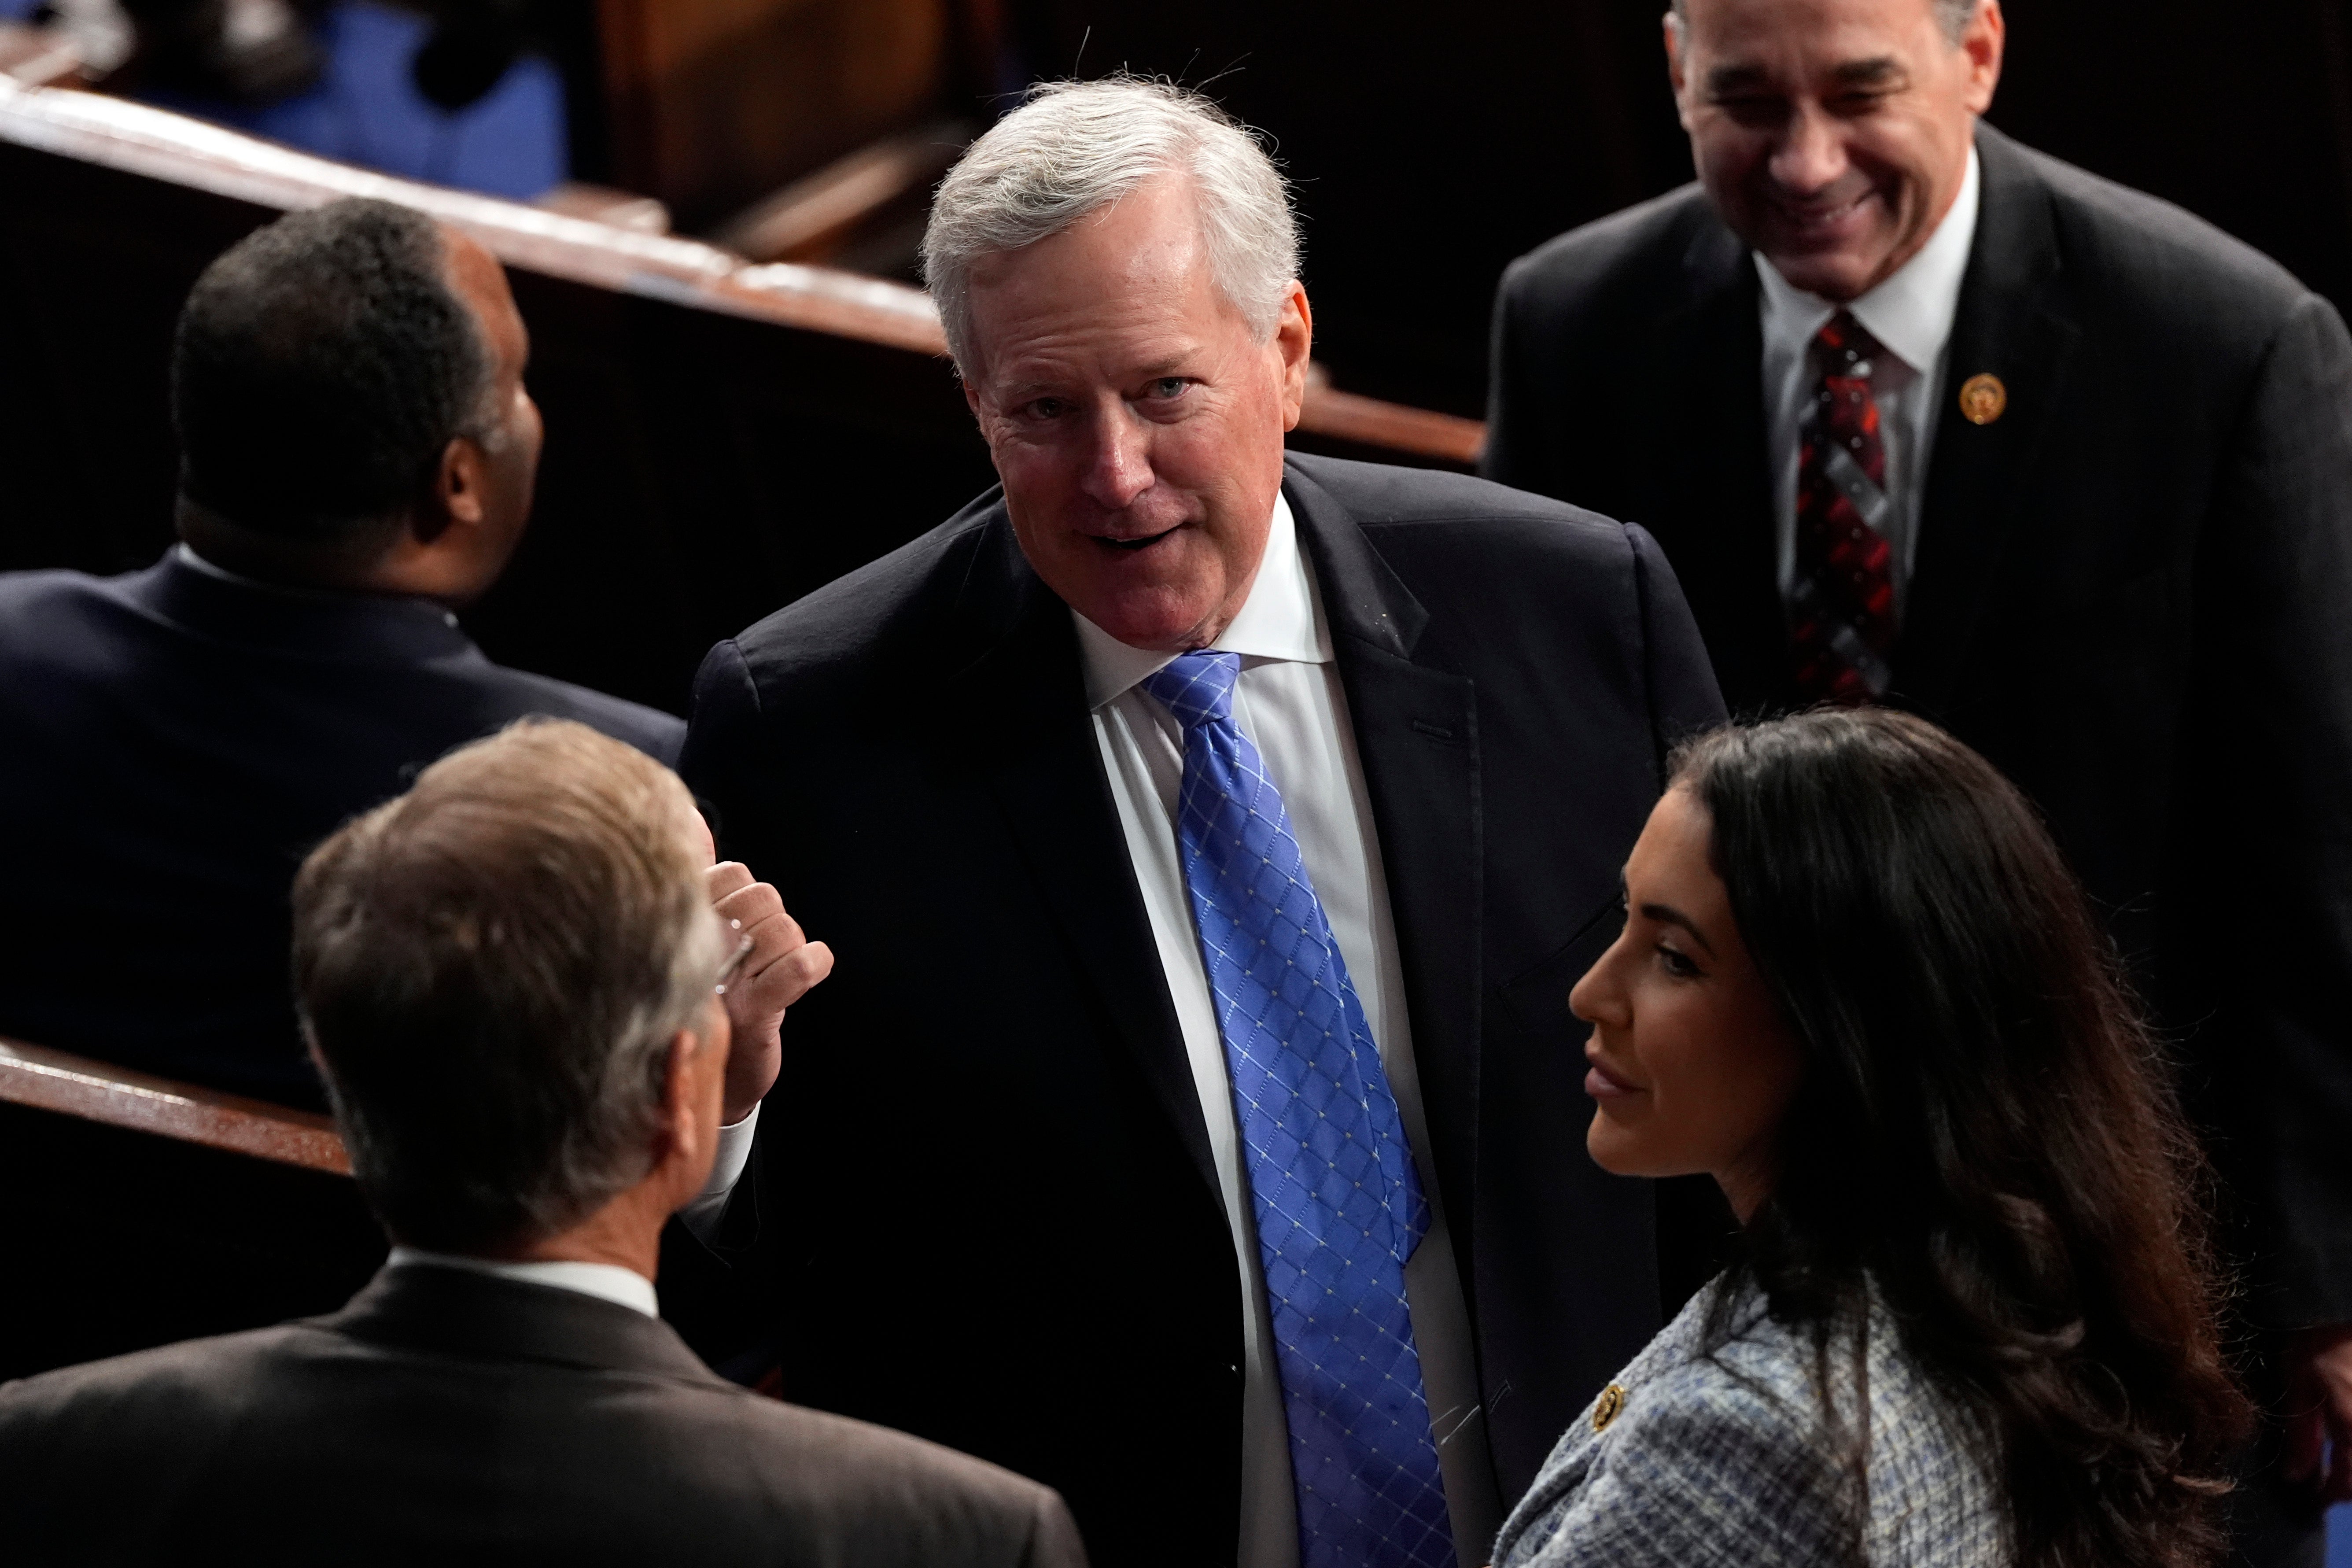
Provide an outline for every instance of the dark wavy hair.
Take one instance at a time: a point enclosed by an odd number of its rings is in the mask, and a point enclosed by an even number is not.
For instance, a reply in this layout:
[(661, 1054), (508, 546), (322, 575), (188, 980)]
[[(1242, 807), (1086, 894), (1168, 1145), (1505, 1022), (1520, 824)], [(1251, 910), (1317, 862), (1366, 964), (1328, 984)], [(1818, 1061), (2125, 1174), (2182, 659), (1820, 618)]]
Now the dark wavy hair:
[(1739, 930), (1805, 1055), (1803, 1077), (1775, 1137), (1775, 1184), (1742, 1234), (1728, 1282), (1760, 1286), (1776, 1320), (1813, 1328), (1817, 1344), (1866, 1310), (1874, 1284), (1910, 1356), (1969, 1414), (2005, 1500), (2019, 1568), (2190, 1567), (2218, 1556), (2226, 1460), (2249, 1415), (2225, 1364), (2216, 1315), (2220, 1289), (2205, 1234), (2203, 1166), (2173, 1102), (2167, 1074), (2076, 881), (2025, 797), (1982, 758), (1928, 722), (1894, 711), (1824, 710), (1707, 733), (1677, 751), (1672, 775), (1712, 817), (1712, 854)]

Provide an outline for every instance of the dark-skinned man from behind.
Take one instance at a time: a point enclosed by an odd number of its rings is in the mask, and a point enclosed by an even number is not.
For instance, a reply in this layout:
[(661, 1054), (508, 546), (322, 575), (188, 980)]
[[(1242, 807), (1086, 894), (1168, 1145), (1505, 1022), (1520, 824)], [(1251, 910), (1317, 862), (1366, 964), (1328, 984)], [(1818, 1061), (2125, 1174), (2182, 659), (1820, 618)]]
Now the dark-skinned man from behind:
[[(477, 243), (405, 208), (348, 200), (268, 225), (215, 260), (194, 289), (177, 327), (172, 395), (183, 456), (178, 545), (152, 568), (109, 580), (55, 571), (0, 577), (0, 1035), (292, 1104), (320, 1103), (285, 994), (286, 891), (301, 856), (341, 821), (400, 791), (420, 764), (525, 714), (575, 718), (669, 763), (683, 742), (680, 721), (646, 708), (489, 662), (451, 613), (491, 587), (529, 521), (542, 427), (522, 380), (529, 342), (498, 263)], [(106, 933), (142, 932), (135, 965)]]
[(304, 866), (293, 889), (295, 985), (360, 1184), (396, 1244), (384, 1270), (339, 1314), (98, 1363), (0, 1387), (0, 1534), (14, 1563), (422, 1563), (874, 1564), (877, 1568), (1084, 1568), (1074, 1524), (1051, 1490), (905, 1435), (768, 1400), (717, 1377), (654, 1314), (654, 1276), (664, 1223), (704, 1186), (717, 1146), (739, 996), (769, 1023), (823, 971), (778, 925), (711, 910), (709, 835), (677, 777), (636, 752), (574, 722), (526, 721), (435, 763), (411, 791), (338, 831)]
[(2318, 1563), (2323, 1502), (2352, 1496), (2352, 1184), (2339, 1144), (2352, 1112), (2351, 981), (2352, 644), (2340, 624), (2352, 587), (2352, 342), (2336, 310), (2272, 262), (2188, 214), (2028, 150), (1978, 120), (1993, 102), (2006, 37), (1999, 0), (1677, 0), (1665, 18), (1666, 58), (1700, 182), (1551, 241), (1511, 267), (1497, 300), (1489, 475), (1645, 523), (1675, 566), (1734, 710), (1764, 711), (1821, 700), (1885, 701), (1932, 716), (2014, 778), (2045, 814), (2184, 1058), (2181, 1089), (2222, 1173), (2255, 1390), (2276, 1418), (2235, 1502), (2240, 1550), (2258, 1563)]

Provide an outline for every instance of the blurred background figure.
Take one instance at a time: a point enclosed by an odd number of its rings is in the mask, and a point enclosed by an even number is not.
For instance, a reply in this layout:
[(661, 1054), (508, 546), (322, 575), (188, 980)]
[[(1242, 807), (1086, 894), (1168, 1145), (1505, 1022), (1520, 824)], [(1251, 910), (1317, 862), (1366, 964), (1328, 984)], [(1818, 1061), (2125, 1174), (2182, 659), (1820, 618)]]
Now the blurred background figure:
[(396, 1244), (386, 1269), (340, 1314), (48, 1373), (0, 1387), (0, 1532), (16, 1563), (153, 1562), (234, 1540), (239, 1562), (403, 1563), (477, 1553), (493, 1540), (533, 1561), (706, 1563), (862, 1562), (920, 1568), (1084, 1568), (1067, 1510), (1043, 1487), (910, 1437), (766, 1399), (715, 1376), (656, 1315), (653, 1279), (663, 1224), (703, 1185), (712, 1165), (732, 1035), (724, 994), (750, 948), (708, 900), (709, 835), (676, 775), (643, 753), (574, 722), (521, 724), (427, 768), (409, 793), (345, 826), (309, 858), (295, 889), (294, 970), (308, 1036), (328, 1078), (359, 1184)]

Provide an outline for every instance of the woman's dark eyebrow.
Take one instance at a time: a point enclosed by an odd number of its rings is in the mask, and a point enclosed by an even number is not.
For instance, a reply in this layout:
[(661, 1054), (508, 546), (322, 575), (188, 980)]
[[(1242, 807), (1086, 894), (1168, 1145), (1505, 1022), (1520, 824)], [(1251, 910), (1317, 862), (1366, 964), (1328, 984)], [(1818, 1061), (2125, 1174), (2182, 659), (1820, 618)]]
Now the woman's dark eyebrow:
[(1696, 943), (1713, 956), (1712, 945), (1693, 921), (1670, 906), (1654, 903), (1643, 903), (1638, 910), (1643, 918), (1660, 923), (1674, 925), (1686, 931)]

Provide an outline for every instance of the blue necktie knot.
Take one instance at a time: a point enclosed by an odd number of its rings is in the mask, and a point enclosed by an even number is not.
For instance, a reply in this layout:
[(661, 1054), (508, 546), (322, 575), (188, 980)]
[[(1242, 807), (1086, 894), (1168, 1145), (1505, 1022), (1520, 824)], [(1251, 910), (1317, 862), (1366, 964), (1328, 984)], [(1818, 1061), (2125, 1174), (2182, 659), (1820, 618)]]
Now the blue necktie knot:
[(1213, 650), (1199, 650), (1182, 655), (1141, 683), (1150, 694), (1167, 707), (1187, 732), (1204, 724), (1231, 721), (1233, 690), (1240, 672), (1240, 655)]

